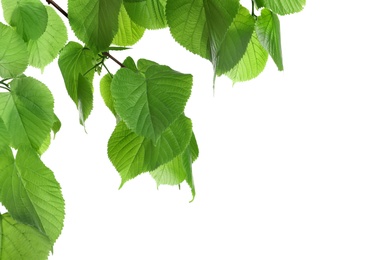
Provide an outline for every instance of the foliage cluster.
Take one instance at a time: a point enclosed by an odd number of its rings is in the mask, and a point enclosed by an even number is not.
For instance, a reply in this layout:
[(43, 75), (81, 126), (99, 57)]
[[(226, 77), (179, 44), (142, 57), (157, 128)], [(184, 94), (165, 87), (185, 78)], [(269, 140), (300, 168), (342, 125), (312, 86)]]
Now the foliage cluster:
[[(214, 82), (216, 76), (226, 75), (234, 82), (246, 81), (256, 77), (263, 71), (269, 54), (279, 69), (283, 69), (279, 16), (301, 11), (306, 0), (251, 0), (251, 11), (241, 5), (239, 0), (68, 0), (68, 13), (63, 10), (53, 1), (46, 1), (48, 6), (39, 0), (1, 0), (4, 18), (8, 25), (0, 24), (0, 201), (9, 211), (0, 215), (0, 259), (46, 259), (62, 230), (65, 213), (61, 189), (53, 173), (41, 160), (41, 156), (48, 148), (52, 139), (61, 127), (61, 122), (54, 112), (54, 99), (48, 87), (32, 77), (23, 74), (28, 66), (43, 69), (59, 55), (58, 62), (67, 92), (79, 111), (79, 122), (84, 125), (93, 108), (94, 76), (106, 71), (100, 82), (100, 91), (105, 103), (117, 120), (117, 124), (108, 142), (108, 157), (122, 178), (121, 186), (127, 181), (144, 172), (149, 172), (158, 184), (180, 185), (184, 180), (189, 184), (194, 198), (195, 190), (192, 174), (192, 164), (197, 158), (199, 152), (191, 121), (184, 113), (186, 104), (191, 94), (192, 76), (142, 58), (136, 62), (130, 56), (119, 62), (108, 52), (123, 50), (140, 40), (145, 31), (168, 27), (173, 38), (186, 49), (210, 61), (214, 69)], [(80, 42), (68, 41), (67, 28), (57, 11), (68, 17), (70, 26)], [(109, 58), (114, 60), (122, 67), (112, 74), (104, 63)]]

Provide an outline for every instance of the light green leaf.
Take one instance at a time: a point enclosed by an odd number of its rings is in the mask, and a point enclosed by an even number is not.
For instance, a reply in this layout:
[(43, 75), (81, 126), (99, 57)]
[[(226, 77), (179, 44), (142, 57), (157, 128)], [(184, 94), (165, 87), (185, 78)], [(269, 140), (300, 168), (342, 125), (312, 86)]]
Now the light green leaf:
[(124, 0), (124, 5), (129, 16), (134, 22), (143, 27), (149, 29), (158, 29), (165, 28), (167, 25), (165, 15), (165, 7), (168, 0), (147, 0), (143, 1), (133, 0)]
[(188, 74), (183, 74), (175, 71), (167, 66), (153, 65), (146, 70), (145, 74), (141, 73), (136, 73), (127, 68), (123, 68), (118, 71), (114, 77), (111, 86), (112, 95), (114, 99), (114, 104), (115, 110), (122, 119), (127, 125), (131, 129), (137, 134), (152, 139), (155, 143), (164, 131), (184, 112), (185, 105), (191, 93), (192, 81), (192, 76)]
[(145, 31), (145, 28), (139, 25), (132, 21), (128, 15), (126, 10), (122, 4), (119, 15), (119, 28), (117, 33), (114, 38), (113, 43), (114, 44), (120, 46), (129, 46), (133, 45), (141, 39)]
[(159, 166), (172, 160), (183, 152), (187, 148), (192, 136), (192, 121), (184, 116), (181, 116), (165, 130), (160, 139), (154, 144), (151, 140), (136, 134), (128, 128), (123, 121), (118, 124), (108, 142), (108, 154), (109, 158), (118, 172), (119, 172), (122, 178), (122, 182), (121, 186), (127, 181), (142, 173), (155, 170)]
[(117, 114), (114, 107), (114, 103), (111, 92), (111, 88), (112, 76), (109, 74), (105, 74), (107, 75), (103, 76), (100, 82), (100, 89), (101, 95), (105, 103), (105, 104), (110, 110), (113, 114), (115, 116), (117, 116)]
[(237, 14), (229, 28), (226, 34), (215, 59), (217, 59), (216, 64), (216, 71), (218, 75), (220, 75), (228, 71), (234, 67), (240, 60), (243, 56), (246, 50), (251, 37), (254, 30), (255, 23), (253, 18), (247, 9), (241, 6), (240, 6)]
[(10, 148), (1, 150), (0, 154), (2, 159), (0, 162), (0, 199), (3, 205), (7, 208), (14, 219), (22, 223), (30, 225), (35, 227), (49, 238), (53, 245), (60, 234), (63, 227), (64, 215), (64, 202), (58, 182), (55, 180), (53, 172), (44, 165), (35, 151), (30, 148), (19, 148), (15, 160)]
[(9, 137), (8, 131), (5, 125), (3, 120), (2, 120), (0, 116), (0, 149), (5, 146), (9, 146), (10, 144), (10, 135)]
[(130, 56), (126, 58), (123, 63), (125, 66), (127, 68), (135, 72), (138, 72), (138, 69), (133, 59)]
[(234, 83), (239, 82), (246, 81), (254, 78), (258, 76), (262, 72), (265, 67), (268, 58), (268, 54), (266, 50), (262, 47), (258, 39), (257, 35), (255, 31), (253, 31), (252, 37), (249, 43), (246, 51), (244, 55), (240, 61), (233, 69), (226, 73), (226, 74)]
[(162, 165), (155, 170), (150, 172), (151, 176), (156, 180), (157, 186), (164, 184), (167, 185), (178, 185), (186, 179), (188, 175), (192, 175), (192, 164), (196, 159), (198, 155), (198, 149), (195, 137), (193, 133), (190, 143), (183, 153), (176, 157), (168, 163)]
[(40, 155), (44, 154), (48, 149), (51, 143), (51, 135), (49, 134), (44, 141), (41, 146), (38, 150), (37, 153)]
[(69, 22), (76, 36), (88, 46), (91, 50), (97, 54), (101, 52), (106, 51), (111, 44), (118, 30), (118, 18), (122, 0), (68, 0), (68, 6)]
[(33, 259), (38, 260), (43, 259), (47, 259), (50, 251), (52, 247), (52, 245), (47, 237), (34, 228), (28, 225), (23, 224), (16, 221), (7, 213), (0, 216), (0, 259), (5, 260), (31, 260)]
[(16, 27), (16, 31), (21, 35), (25, 41), (38, 39), (41, 35), (45, 32), (48, 21), (48, 15), (44, 5), (38, 0), (2, 0), (2, 4), (4, 11), (4, 15), (7, 21), (11, 26)]
[(9, 78), (14, 77), (22, 73), (26, 70), (28, 63), (28, 57), (27, 46), (24, 42), (22, 38), (10, 27), (4, 25), (0, 22), (0, 77), (5, 78)]
[(303, 9), (306, 3), (306, 0), (255, 0), (257, 6), (265, 7), (272, 10), (275, 13), (282, 15), (290, 14), (294, 13), (299, 12)]
[(81, 123), (85, 122), (92, 109), (93, 97), (93, 85), (92, 85), (94, 74), (94, 70), (92, 69), (95, 65), (96, 61), (96, 56), (88, 49), (75, 42), (69, 42), (60, 53), (58, 62), (66, 87), (67, 91), (79, 110), (80, 118)]
[(52, 126), (52, 130), (54, 134), (54, 138), (55, 136), (60, 130), (62, 125), (60, 120), (57, 116), (57, 115), (54, 114), (54, 121)]
[(22, 146), (30, 146), (36, 150), (40, 148), (42, 144), (50, 133), (52, 127), (54, 122), (54, 113), (53, 109), (54, 105), (54, 101), (50, 91), (42, 82), (30, 77), (21, 77), (13, 80), (10, 84), (11, 91), (8, 93), (0, 93), (0, 116), (3, 120), (8, 130), (11, 140), (11, 145), (17, 149)]
[(278, 16), (267, 9), (263, 9), (260, 16), (257, 21), (255, 26), (257, 35), (260, 42), (265, 49), (266, 49), (273, 59), (279, 70), (282, 71), (283, 69), (282, 51), (281, 42), (280, 28), (280, 24)]
[(48, 16), (48, 22), (46, 30), (39, 38), (35, 40), (31, 40), (28, 42), (29, 60), (29, 64), (35, 67), (42, 69), (47, 65), (51, 63), (57, 56), (62, 48), (63, 48), (67, 41), (67, 30), (62, 20), (53, 8), (47, 6), (46, 8)]

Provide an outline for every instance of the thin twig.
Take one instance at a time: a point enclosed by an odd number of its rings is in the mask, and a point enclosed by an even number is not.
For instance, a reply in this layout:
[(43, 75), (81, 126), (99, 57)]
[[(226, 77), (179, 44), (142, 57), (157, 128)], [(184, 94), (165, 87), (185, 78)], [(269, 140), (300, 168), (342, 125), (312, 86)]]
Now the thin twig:
[[(51, 4), (52, 5), (62, 14), (67, 18), (68, 18), (68, 13), (63, 9), (55, 2), (52, 0), (46, 0), (49, 5)], [(119, 61), (108, 52), (103, 52), (102, 54), (107, 57), (109, 58), (119, 65), (119, 66), (124, 67), (125, 67), (125, 65)]]

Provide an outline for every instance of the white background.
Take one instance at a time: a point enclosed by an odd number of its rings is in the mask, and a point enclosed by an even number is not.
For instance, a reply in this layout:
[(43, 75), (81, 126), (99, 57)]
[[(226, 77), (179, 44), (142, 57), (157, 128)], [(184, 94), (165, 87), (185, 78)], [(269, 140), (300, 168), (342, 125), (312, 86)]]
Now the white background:
[[(100, 98), (97, 78), (94, 109), (86, 124), (88, 135), (78, 123), (78, 112), (67, 94), (56, 62), (46, 68), (43, 76), (37, 69), (29, 69), (27, 74), (41, 79), (52, 91), (56, 101), (55, 110), (64, 125), (42, 160), (54, 171), (61, 185), (66, 202), (66, 217), (64, 229), (54, 248), (54, 254), (49, 260), (88, 259), (186, 260), (215, 259), (274, 260), (297, 259), (303, 260), (324, 259), (390, 259), (389, 245), (390, 241), (390, 121), (390, 47), (389, 32), (390, 18), (384, 1), (313, 1), (308, 2), (303, 12), (281, 18), (282, 37), (285, 72), (278, 72), (270, 58), (266, 69), (257, 79), (233, 86), (225, 77), (217, 79), (215, 98), (212, 91), (212, 67), (210, 63), (188, 52), (174, 42), (167, 29), (147, 32), (142, 40), (126, 53), (114, 53), (120, 60), (130, 54), (134, 59), (147, 58), (194, 76), (193, 93), (186, 109), (187, 116), (192, 119), (200, 150), (200, 156), (193, 168), (197, 195), (193, 203), (187, 203), (191, 198), (190, 190), (185, 183), (179, 191), (177, 187), (163, 186), (157, 191), (155, 181), (146, 173), (129, 182), (119, 191), (120, 177), (106, 156), (106, 144), (116, 122)], [(119, 67), (109, 61), (108, 66), (114, 71)], [(66, 8), (66, 0), (57, 2)]]

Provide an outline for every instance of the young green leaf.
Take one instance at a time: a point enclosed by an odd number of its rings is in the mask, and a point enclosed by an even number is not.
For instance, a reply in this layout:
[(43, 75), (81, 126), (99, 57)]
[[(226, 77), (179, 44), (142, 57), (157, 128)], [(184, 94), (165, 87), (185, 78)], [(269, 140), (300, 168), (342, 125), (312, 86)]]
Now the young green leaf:
[(47, 258), (52, 247), (52, 244), (47, 237), (40, 232), (36, 229), (28, 225), (23, 224), (18, 222), (11, 217), (7, 212), (6, 214), (0, 215), (0, 259), (8, 260), (16, 259), (18, 260), (47, 259)]
[(129, 16), (134, 22), (143, 27), (149, 29), (158, 29), (165, 28), (167, 25), (165, 15), (165, 7), (168, 0), (146, 0), (142, 1), (136, 0), (124, 0), (124, 5)]
[(69, 42), (60, 53), (58, 62), (66, 87), (67, 91), (79, 110), (81, 123), (85, 122), (92, 109), (93, 95), (93, 87), (92, 83), (94, 75), (94, 70), (92, 69), (95, 65), (96, 61), (96, 56), (88, 49), (75, 42)]
[(282, 50), (281, 43), (280, 24), (278, 16), (267, 9), (262, 9), (261, 15), (258, 19), (255, 26), (257, 35), (260, 42), (265, 49), (266, 49), (273, 59), (279, 70), (282, 71), (283, 69)]
[(275, 13), (282, 15), (290, 14), (294, 13), (299, 12), (303, 9), (306, 3), (306, 0), (255, 0), (256, 3), (258, 7), (264, 7), (270, 9)]
[(7, 21), (11, 26), (16, 27), (16, 31), (21, 35), (25, 41), (38, 39), (41, 35), (45, 32), (48, 20), (48, 15), (44, 5), (38, 0), (2, 0), (2, 4), (4, 11), (4, 15)]
[(50, 91), (42, 82), (30, 77), (21, 77), (13, 80), (10, 84), (11, 91), (8, 93), (0, 93), (0, 116), (3, 120), (8, 130), (11, 140), (11, 144), (14, 148), (18, 148), (22, 146), (29, 146), (37, 150), (41, 147), (42, 144), (50, 133), (52, 127), (54, 122), (54, 113), (53, 109), (54, 105), (54, 101)]
[(152, 139), (154, 143), (158, 140), (161, 135), (184, 111), (185, 105), (191, 93), (192, 81), (192, 76), (188, 74), (183, 74), (173, 70), (167, 66), (153, 65), (146, 70), (145, 74), (141, 73), (137, 73), (129, 69), (125, 68), (120, 69), (113, 78), (111, 86), (112, 95), (114, 100), (114, 106), (115, 110), (129, 128), (133, 130), (136, 134)]
[(22, 38), (10, 27), (0, 23), (0, 77), (5, 78), (9, 78), (14, 77), (22, 73), (26, 70), (28, 63), (28, 56), (27, 47)]
[(118, 31), (113, 40), (113, 44), (120, 46), (129, 46), (133, 45), (141, 39), (145, 31), (145, 28), (137, 24), (131, 20), (124, 6), (125, 5), (122, 5), (120, 10), (119, 17), (119, 26)]
[[(158, 186), (163, 184), (170, 185), (178, 185), (189, 178), (190, 175), (192, 180), (192, 163), (197, 159), (199, 152), (194, 134), (192, 136), (190, 143), (183, 153), (176, 157), (171, 161), (167, 163), (162, 165), (155, 170), (150, 172), (151, 175), (155, 180)], [(193, 186), (191, 186), (193, 197), (193, 199), (195, 195), (195, 191)]]
[(46, 31), (39, 38), (35, 40), (31, 40), (28, 42), (29, 60), (29, 65), (39, 68), (43, 70), (45, 66), (52, 62), (56, 58), (60, 51), (65, 45), (67, 41), (67, 30), (62, 20), (53, 8), (47, 6), (46, 8), (48, 15), (48, 23)]
[(64, 202), (58, 182), (55, 180), (53, 172), (44, 165), (35, 151), (30, 148), (25, 147), (19, 149), (15, 159), (10, 148), (1, 150), (0, 173), (0, 201), (7, 208), (14, 219), (22, 223), (30, 225), (37, 228), (41, 232), (47, 236), (53, 244), (60, 234), (63, 226), (64, 216)]
[(112, 76), (109, 74), (105, 74), (107, 75), (103, 76), (100, 82), (100, 92), (102, 97), (104, 101), (106, 106), (107, 106), (116, 118), (117, 114), (114, 107), (114, 103), (111, 92), (111, 88)]
[(250, 80), (258, 76), (262, 72), (265, 67), (268, 58), (268, 54), (266, 50), (262, 46), (259, 41), (257, 35), (254, 30), (251, 39), (249, 43), (246, 51), (244, 55), (238, 64), (231, 70), (225, 74), (233, 81), (233, 83), (245, 81)]
[(154, 170), (158, 167), (172, 160), (179, 155), (187, 148), (192, 136), (192, 125), (191, 120), (182, 115), (164, 131), (160, 138), (155, 144), (149, 139), (138, 135), (128, 128), (123, 121), (118, 124), (110, 138), (108, 144), (108, 156), (114, 166), (120, 174), (122, 178), (122, 182), (121, 186), (127, 181), (142, 173)]
[(60, 130), (62, 125), (60, 119), (56, 116), (58, 115), (54, 114), (54, 121), (52, 126), (52, 130), (54, 134), (54, 138), (55, 136)]
[(118, 30), (118, 18), (122, 0), (68, 0), (68, 6), (69, 22), (76, 36), (82, 41), (96, 54), (107, 50), (111, 44)]

